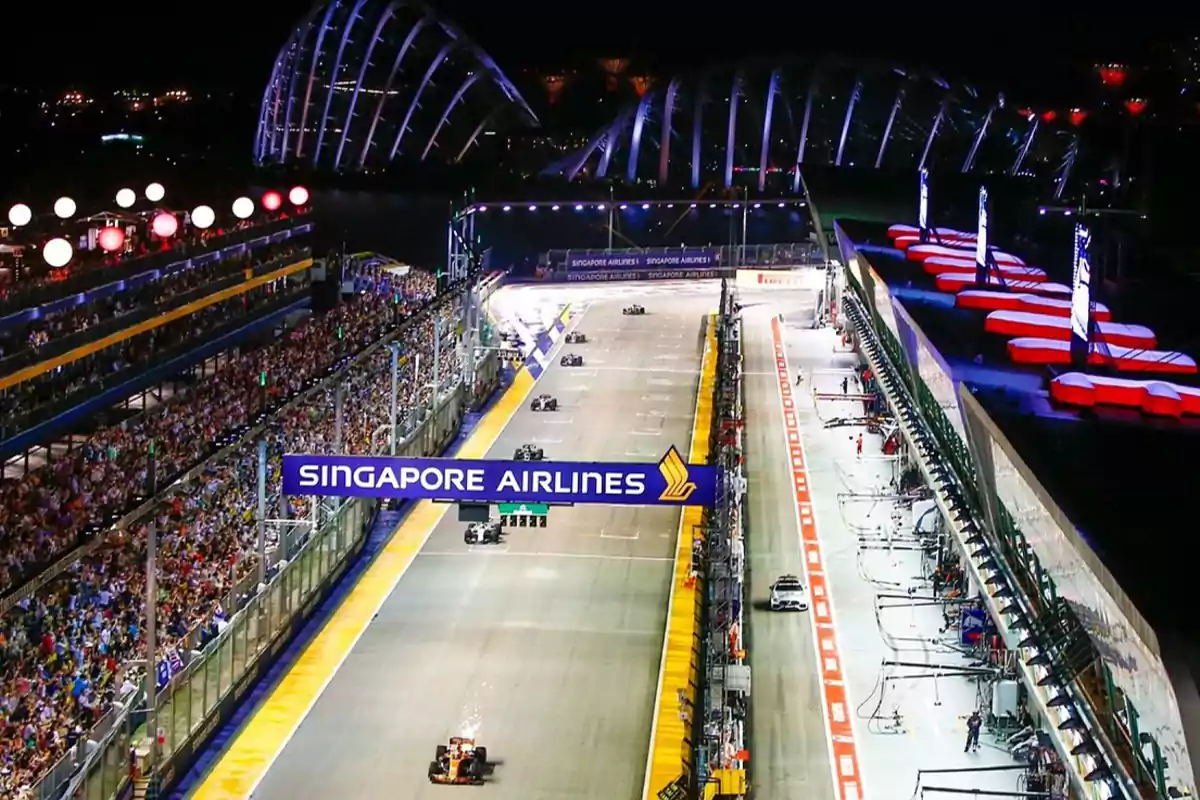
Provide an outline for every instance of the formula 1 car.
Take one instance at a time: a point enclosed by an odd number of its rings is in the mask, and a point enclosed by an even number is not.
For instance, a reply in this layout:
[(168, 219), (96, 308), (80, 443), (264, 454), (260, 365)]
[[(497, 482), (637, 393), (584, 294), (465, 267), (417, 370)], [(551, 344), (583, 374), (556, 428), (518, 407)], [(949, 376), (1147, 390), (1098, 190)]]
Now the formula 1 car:
[(428, 776), (431, 783), (458, 785), (483, 785), (488, 766), (486, 747), (477, 747), (473, 738), (450, 737), (448, 745), (439, 745), (436, 750), (435, 760), (429, 763)]
[(565, 338), (565, 342), (568, 344), (578, 344), (587, 343), (587, 338), (585, 334), (577, 331), (568, 332)]
[(524, 444), (514, 452), (513, 461), (540, 461), (544, 460), (544, 452), (542, 448), (529, 444)]
[(557, 399), (548, 394), (542, 394), (532, 400), (530, 406), (530, 410), (535, 412), (544, 411), (557, 411), (558, 407)]
[(580, 367), (584, 365), (583, 357), (577, 354), (565, 354), (560, 359), (560, 366), (567, 367)]
[(468, 545), (487, 544), (499, 544), (503, 535), (503, 530), (500, 521), (492, 519), (487, 522), (479, 522), (470, 524), (464, 532), (464, 543)]
[(643, 306), (636, 304), (632, 304), (622, 310), (623, 315), (644, 315), (646, 312)]

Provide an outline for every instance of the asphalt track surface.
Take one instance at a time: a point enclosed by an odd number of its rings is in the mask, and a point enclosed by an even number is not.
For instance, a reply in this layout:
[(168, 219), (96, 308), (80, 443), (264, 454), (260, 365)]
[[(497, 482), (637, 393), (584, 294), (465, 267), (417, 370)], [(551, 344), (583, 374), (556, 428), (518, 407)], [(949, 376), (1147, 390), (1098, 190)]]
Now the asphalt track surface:
[[(327, 800), (331, 798), (440, 798), (453, 788), (429, 785), (426, 774), (436, 746), (452, 735), (475, 735), (495, 765), (484, 791), (489, 797), (528, 800), (593, 797), (614, 800), (640, 797), (655, 700), (679, 511), (671, 509), (582, 506), (552, 509), (546, 529), (513, 528), (501, 545), (469, 547), (461, 542), (464, 525), (446, 516), (258, 787), (255, 800)], [(655, 461), (671, 443), (688, 452), (702, 349), (702, 321), (714, 298), (682, 297), (638, 317), (622, 316), (620, 299), (592, 302), (577, 327), (591, 342), (560, 349), (533, 392), (554, 394), (561, 402), (558, 413), (533, 413), (526, 403), (500, 435), (488, 457), (508, 459), (521, 443), (542, 446), (549, 460)], [(584, 368), (560, 368), (557, 356), (570, 350), (586, 357)]]
[[(750, 612), (747, 641), (753, 669), (753, 690), (750, 725), (751, 779), (755, 800), (835, 800), (828, 743), (823, 713), (823, 696), (817, 673), (812, 624), (807, 613), (772, 613), (769, 609), (770, 584), (781, 574), (803, 575), (799, 535), (784, 436), (784, 429), (768, 315), (763, 308), (747, 308), (744, 314), (744, 355), (747, 452), (746, 457), (750, 529), (748, 541)], [(743, 299), (748, 305), (755, 295), (746, 292)]]

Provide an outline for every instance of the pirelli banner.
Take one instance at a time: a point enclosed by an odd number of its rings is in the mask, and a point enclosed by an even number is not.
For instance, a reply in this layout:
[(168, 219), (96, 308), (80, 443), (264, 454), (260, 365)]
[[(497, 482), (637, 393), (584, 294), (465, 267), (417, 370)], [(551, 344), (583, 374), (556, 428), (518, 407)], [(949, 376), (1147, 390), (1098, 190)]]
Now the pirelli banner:
[(820, 289), (824, 287), (824, 272), (813, 267), (799, 268), (784, 267), (780, 268), (758, 270), (740, 269), (736, 272), (737, 287), (745, 289), (764, 288), (775, 288), (794, 289), (809, 288)]

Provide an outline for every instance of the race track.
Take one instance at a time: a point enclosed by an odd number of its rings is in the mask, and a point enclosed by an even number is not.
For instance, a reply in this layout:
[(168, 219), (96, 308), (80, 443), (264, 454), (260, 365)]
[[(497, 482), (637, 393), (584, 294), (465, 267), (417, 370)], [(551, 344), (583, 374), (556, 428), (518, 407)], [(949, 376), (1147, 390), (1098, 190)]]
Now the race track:
[[(465, 546), (462, 525), (447, 514), (254, 794), (257, 800), (440, 798), (453, 789), (428, 784), (425, 774), (436, 745), (455, 734), (475, 734), (496, 764), (486, 791), (489, 797), (528, 800), (595, 797), (613, 800), (640, 798), (660, 661), (679, 511), (668, 509), (583, 506), (552, 509), (547, 528), (514, 528), (500, 546)], [(649, 313), (641, 318), (621, 315), (622, 301), (597, 294), (577, 326), (592, 341), (562, 348), (534, 390), (559, 398), (558, 413), (533, 413), (526, 403), (503, 432), (488, 457), (511, 459), (514, 449), (527, 442), (543, 447), (549, 460), (647, 461), (658, 459), (671, 443), (688, 452), (701, 354), (702, 317), (716, 305), (714, 291), (646, 302)], [(558, 367), (559, 353), (571, 351), (586, 357), (584, 368)]]

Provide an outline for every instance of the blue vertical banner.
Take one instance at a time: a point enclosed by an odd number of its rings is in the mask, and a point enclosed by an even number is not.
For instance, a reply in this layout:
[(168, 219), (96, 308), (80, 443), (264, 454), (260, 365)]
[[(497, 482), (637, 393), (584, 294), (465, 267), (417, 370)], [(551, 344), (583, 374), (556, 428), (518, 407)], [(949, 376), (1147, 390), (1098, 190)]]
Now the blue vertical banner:
[(988, 192), (986, 186), (980, 186), (978, 202), (978, 224), (976, 248), (976, 282), (981, 284), (986, 283), (988, 275)]
[(1071, 305), (1071, 360), (1074, 365), (1081, 366), (1086, 364), (1089, 356), (1092, 314), (1092, 305), (1090, 293), (1090, 230), (1078, 222), (1075, 227)]

